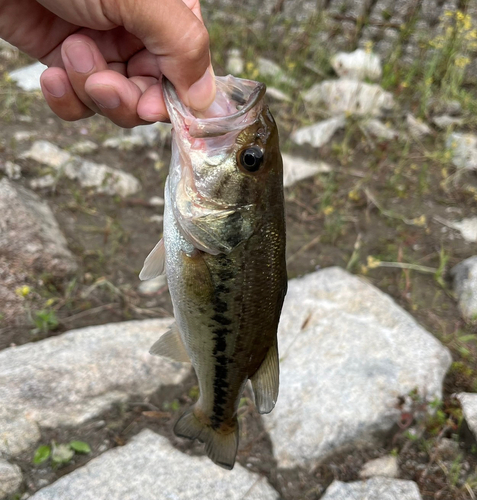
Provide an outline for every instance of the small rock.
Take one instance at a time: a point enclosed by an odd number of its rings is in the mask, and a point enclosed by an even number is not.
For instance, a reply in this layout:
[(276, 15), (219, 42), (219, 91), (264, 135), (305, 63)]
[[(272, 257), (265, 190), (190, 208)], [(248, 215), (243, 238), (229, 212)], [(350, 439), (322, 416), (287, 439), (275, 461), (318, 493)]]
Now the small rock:
[(439, 128), (441, 129), (445, 129), (451, 126), (462, 126), (464, 122), (462, 118), (458, 118), (447, 115), (442, 115), (440, 116), (436, 116), (432, 118), (433, 123)]
[(238, 49), (232, 49), (228, 51), (228, 57), (226, 65), (226, 70), (229, 74), (237, 76), (243, 73), (244, 69), (244, 62), (240, 52)]
[(318, 122), (312, 125), (298, 129), (291, 136), (291, 140), (297, 144), (300, 145), (307, 143), (317, 148), (322, 146), (329, 142), (338, 129), (344, 128), (346, 124), (346, 120), (344, 115), (340, 115), (323, 121)]
[(5, 172), (6, 175), (9, 179), (14, 180), (18, 180), (21, 176), (21, 167), (17, 164), (14, 163), (10, 161), (6, 161), (4, 165), (0, 163), (0, 170)]
[(394, 478), (398, 477), (399, 473), (398, 462), (396, 456), (388, 455), (365, 463), (359, 474), (362, 479), (378, 476), (383, 477)]
[(44, 165), (49, 166), (57, 170), (63, 168), (66, 164), (72, 160), (72, 155), (68, 152), (47, 141), (41, 140), (34, 142), (31, 148), (19, 157), (33, 160)]
[(451, 151), (453, 164), (458, 168), (470, 170), (477, 170), (477, 136), (472, 134), (452, 133), (448, 138), (446, 144), (447, 148)]
[(417, 139), (419, 139), (427, 135), (431, 134), (431, 130), (429, 126), (425, 123), (416, 118), (409, 112), (406, 117), (406, 122), (411, 136)]
[(51, 174), (47, 174), (47, 175), (40, 177), (31, 179), (29, 183), (30, 188), (36, 190), (38, 190), (48, 188), (54, 186), (57, 181), (57, 179), (53, 176)]
[(366, 115), (379, 116), (385, 111), (392, 109), (394, 105), (394, 101), (392, 95), (388, 92), (384, 91), (379, 85), (366, 83), (353, 80), (339, 79), (341, 80), (329, 80), (316, 84), (303, 94), (303, 99), (310, 104), (315, 105), (324, 105), (329, 112), (335, 115), (345, 113), (360, 115)]
[(458, 455), (460, 453), (459, 444), (458, 442), (452, 439), (446, 438), (441, 438), (436, 447), (436, 451), (438, 452), (440, 458), (445, 460), (449, 460), (451, 461), (455, 459)]
[(394, 140), (400, 136), (399, 132), (376, 119), (372, 119), (370, 120), (366, 120), (362, 125), (367, 132), (379, 139)]
[(91, 161), (85, 160), (78, 156), (73, 156), (69, 153), (46, 141), (35, 141), (30, 149), (20, 157), (32, 159), (40, 163), (61, 171), (67, 178), (78, 181), (82, 187), (90, 188), (94, 188), (96, 192), (112, 195), (116, 194), (125, 197), (138, 192), (141, 188), (139, 181), (130, 174), (103, 164), (98, 164)]
[(163, 198), (158, 196), (154, 196), (149, 199), (149, 205), (154, 206), (164, 206), (164, 202), (165, 203)]
[(149, 219), (150, 222), (154, 223), (163, 224), (164, 217), (163, 216), (163, 215), (156, 214), (156, 215), (151, 216)]
[(278, 331), (278, 341), (280, 348), (280, 393), (275, 410), (262, 419), (271, 439), (279, 468), (311, 465), (345, 446), (351, 446), (366, 440), (379, 440), (400, 420), (399, 399), (416, 389), (421, 397), (429, 401), (442, 396), (442, 380), (451, 362), (450, 353), (438, 340), (426, 331), (388, 296), (373, 286), (337, 267), (332, 267), (311, 274), (299, 279), (290, 280)]
[(14, 137), (15, 141), (20, 142), (26, 141), (31, 139), (37, 135), (37, 131), (18, 131), (14, 133)]
[(267, 87), (267, 91), (266, 92), (268, 96), (277, 101), (284, 102), (291, 102), (291, 99), (287, 94), (280, 90), (274, 87)]
[(266, 482), (265, 478), (248, 471), (237, 463), (232, 472), (224, 470), (214, 464), (206, 457), (191, 456), (183, 453), (174, 448), (167, 438), (156, 434), (148, 429), (144, 429), (124, 446), (115, 448), (92, 460), (85, 465), (64, 476), (53, 484), (32, 495), (31, 500), (56, 500), (60, 499), (103, 500), (167, 500), (171, 499), (190, 500), (204, 499), (215, 500), (242, 500), (278, 500), (279, 494)]
[(127, 400), (131, 395), (147, 396), (163, 385), (180, 383), (191, 369), (187, 366), (149, 355), (148, 350), (173, 321), (172, 319), (148, 320), (116, 323), (79, 329), (37, 342), (6, 349), (0, 352), (0, 453), (16, 455), (19, 451), (31, 448), (39, 437), (38, 427), (77, 426), (97, 416), (115, 404)]
[(83, 155), (86, 154), (90, 154), (98, 150), (99, 146), (95, 143), (92, 141), (88, 140), (84, 140), (76, 143), (70, 148), (70, 152), (73, 154)]
[(160, 290), (167, 286), (167, 280), (165, 275), (161, 275), (156, 278), (141, 282), (138, 288), (139, 293), (147, 296), (156, 294)]
[(382, 72), (380, 59), (378, 55), (364, 51), (366, 50), (358, 49), (350, 53), (340, 52), (331, 58), (331, 65), (340, 78), (343, 78), (353, 80), (364, 80), (367, 78), (371, 80), (377, 80), (381, 78)]
[(460, 232), (464, 240), (468, 242), (477, 242), (477, 217), (473, 217), (471, 218), (465, 218), (458, 222), (457, 221), (452, 223), (452, 227)]
[(273, 79), (275, 83), (283, 83), (288, 84), (293, 86), (297, 84), (297, 82), (286, 74), (279, 65), (272, 61), (263, 57), (259, 57), (257, 63), (259, 74), (264, 77), (267, 77)]
[(14, 494), (17, 491), (21, 484), (23, 479), (22, 473), (20, 468), (16, 465), (11, 464), (5, 460), (0, 457), (0, 500), (2, 500), (7, 497)]
[(115, 137), (109, 138), (104, 141), (102, 145), (104, 147), (126, 151), (130, 151), (136, 148), (143, 147), (146, 145), (145, 139), (139, 136), (123, 135), (125, 136)]
[(468, 426), (474, 435), (477, 440), (477, 393), (461, 393), (457, 395), (462, 407), (463, 414)]
[(121, 136), (110, 138), (103, 142), (102, 146), (126, 151), (130, 151), (134, 149), (153, 145), (157, 142), (163, 142), (169, 138), (171, 134), (171, 124), (158, 122), (153, 124), (138, 126), (128, 132), (123, 131)]
[(2, 39), (0, 39), (0, 56), (5, 59), (8, 60), (16, 59), (17, 58), (19, 53), (19, 49), (6, 41)]
[(328, 488), (321, 500), (422, 500), (417, 484), (413, 481), (383, 478), (371, 478), (370, 480), (347, 483), (335, 480)]
[(33, 91), (41, 89), (40, 82), (40, 77), (43, 71), (47, 69), (47, 66), (39, 62), (33, 64), (13, 71), (9, 73), (9, 77), (22, 89), (26, 91)]
[(319, 173), (328, 173), (332, 171), (332, 167), (324, 162), (310, 162), (298, 157), (286, 154), (282, 154), (283, 162), (283, 183), (285, 188), (293, 185), (299, 181), (313, 176)]
[(477, 255), (460, 262), (459, 264), (452, 268), (451, 273), (453, 280), (454, 290), (458, 300), (458, 305), (463, 317), (469, 321), (477, 321)]

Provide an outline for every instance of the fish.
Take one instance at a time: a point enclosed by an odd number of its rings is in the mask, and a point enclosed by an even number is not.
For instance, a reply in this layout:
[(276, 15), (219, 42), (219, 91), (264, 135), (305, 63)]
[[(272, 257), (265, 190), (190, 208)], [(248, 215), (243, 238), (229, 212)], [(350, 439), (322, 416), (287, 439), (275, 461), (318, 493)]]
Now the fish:
[(282, 163), (277, 126), (264, 100), (266, 88), (264, 84), (230, 76), (216, 78), (216, 99), (205, 114), (194, 113), (181, 102), (172, 84), (163, 79), (163, 93), (173, 128), (172, 155), (168, 177), (165, 184), (163, 236), (146, 259), (139, 279), (150, 279), (166, 273), (176, 323), (151, 347), (150, 353), (177, 361), (191, 363), (197, 376), (200, 394), (196, 403), (179, 418), (174, 427), (175, 435), (204, 442), (207, 456), (216, 464), (229, 470), (234, 467), (239, 443), (238, 406), (247, 381), (251, 381), (256, 408), (262, 414), (271, 412), (277, 402), (279, 383), (279, 359), (277, 343), (277, 329), (287, 286), (285, 251), (285, 224)]

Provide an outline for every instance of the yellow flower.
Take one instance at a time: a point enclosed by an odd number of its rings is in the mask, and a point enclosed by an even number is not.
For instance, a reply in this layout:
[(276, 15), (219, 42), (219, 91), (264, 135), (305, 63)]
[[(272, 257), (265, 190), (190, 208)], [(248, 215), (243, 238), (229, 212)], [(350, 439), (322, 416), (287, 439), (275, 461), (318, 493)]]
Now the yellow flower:
[(54, 298), (51, 298), (46, 301), (45, 306), (48, 307), (54, 304), (55, 300)]
[(335, 209), (331, 206), (328, 206), (324, 208), (323, 213), (326, 215), (330, 215), (334, 210)]
[(364, 47), (366, 53), (371, 53), (373, 48), (373, 42), (370, 40), (369, 40), (365, 42)]
[(381, 262), (381, 261), (372, 256), (368, 256), (367, 259), (367, 266), (369, 269), (373, 269), (379, 267)]
[(348, 192), (348, 198), (353, 201), (359, 201), (360, 199), (360, 193), (359, 189), (354, 189)]
[(422, 216), (412, 219), (413, 224), (417, 226), (423, 227), (426, 226), (426, 216), (424, 215), (420, 215)]
[(460, 56), (455, 59), (455, 65), (459, 68), (464, 68), (471, 62), (470, 59), (471, 58)]
[(29, 286), (25, 285), (21, 287), (20, 287), (15, 290), (16, 294), (22, 297), (26, 297), (30, 292), (31, 290)]

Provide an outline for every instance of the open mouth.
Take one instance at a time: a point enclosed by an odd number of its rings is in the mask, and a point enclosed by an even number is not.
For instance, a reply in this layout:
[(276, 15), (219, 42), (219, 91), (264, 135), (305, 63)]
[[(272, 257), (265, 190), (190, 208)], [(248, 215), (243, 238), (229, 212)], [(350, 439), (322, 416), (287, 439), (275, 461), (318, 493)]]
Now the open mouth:
[(177, 125), (176, 121), (180, 119), (192, 138), (201, 138), (214, 137), (240, 130), (254, 122), (261, 109), (260, 104), (266, 92), (266, 88), (264, 84), (250, 80), (240, 79), (230, 75), (226, 77), (216, 77), (216, 86), (217, 90), (215, 100), (206, 112), (199, 114), (184, 106), (180, 100), (173, 86), (167, 79), (163, 78), (163, 91), (173, 125)]

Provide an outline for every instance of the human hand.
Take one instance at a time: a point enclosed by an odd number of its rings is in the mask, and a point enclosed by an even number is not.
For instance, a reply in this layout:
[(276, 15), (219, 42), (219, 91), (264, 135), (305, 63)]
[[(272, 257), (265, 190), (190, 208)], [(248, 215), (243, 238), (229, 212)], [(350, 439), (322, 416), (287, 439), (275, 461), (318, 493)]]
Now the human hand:
[(31, 56), (38, 59), (49, 67), (41, 76), (41, 86), (45, 99), (54, 113), (64, 120), (73, 121), (99, 113), (106, 116), (121, 127), (132, 127), (146, 122), (165, 121), (168, 117), (162, 94), (160, 80), (162, 73), (173, 83), (184, 103), (199, 111), (206, 110), (215, 97), (215, 84), (210, 63), (208, 34), (201, 17), (199, 0), (39, 0), (0, 0), (0, 36)]

